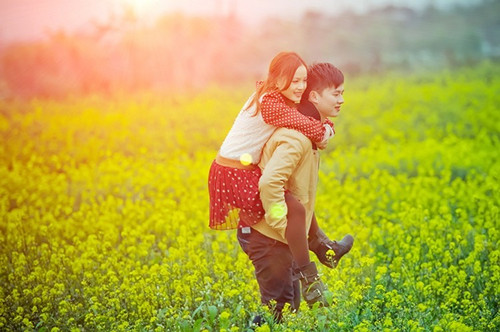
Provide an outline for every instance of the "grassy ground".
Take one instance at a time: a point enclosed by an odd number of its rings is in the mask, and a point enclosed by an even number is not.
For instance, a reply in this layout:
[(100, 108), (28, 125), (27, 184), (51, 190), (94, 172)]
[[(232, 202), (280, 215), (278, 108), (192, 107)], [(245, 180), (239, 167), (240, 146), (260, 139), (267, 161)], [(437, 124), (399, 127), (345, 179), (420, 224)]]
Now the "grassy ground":
[[(270, 317), (259, 304), (259, 294), (251, 263), (239, 247), (233, 231), (213, 231), (208, 228), (207, 170), (244, 100), (252, 91), (218, 88), (193, 96), (149, 94), (111, 98), (91, 97), (58, 101), (1, 102), (0, 121), (0, 330), (78, 331), (135, 331), (139, 330), (200, 331), (245, 331), (253, 315), (258, 312)], [(283, 325), (265, 324), (258, 331), (494, 331), (499, 329), (500, 276), (499, 221), (500, 190), (500, 66), (485, 63), (474, 68), (405, 77), (395, 75), (346, 81), (345, 104), (340, 117), (335, 120), (337, 135), (322, 156), (316, 211), (320, 224), (331, 238), (341, 238), (346, 232), (355, 235), (355, 246), (334, 271), (321, 266), (319, 270), (337, 305), (327, 308), (303, 308), (297, 313), (287, 313)]]

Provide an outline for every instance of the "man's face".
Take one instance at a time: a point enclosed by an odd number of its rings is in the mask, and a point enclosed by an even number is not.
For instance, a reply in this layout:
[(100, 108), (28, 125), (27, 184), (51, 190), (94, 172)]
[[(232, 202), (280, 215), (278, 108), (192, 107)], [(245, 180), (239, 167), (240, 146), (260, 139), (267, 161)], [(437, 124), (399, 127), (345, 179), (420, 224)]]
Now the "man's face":
[(297, 69), (291, 82), (289, 87), (281, 92), (285, 97), (296, 103), (299, 103), (307, 85), (307, 70), (305, 66), (301, 66), (297, 68)]
[(343, 94), (344, 92), (344, 85), (342, 84), (337, 87), (332, 87), (324, 89), (321, 93), (316, 92), (318, 91), (313, 91), (311, 97), (310, 95), (311, 100), (323, 118), (328, 117), (335, 117), (339, 114), (341, 106), (344, 102)]

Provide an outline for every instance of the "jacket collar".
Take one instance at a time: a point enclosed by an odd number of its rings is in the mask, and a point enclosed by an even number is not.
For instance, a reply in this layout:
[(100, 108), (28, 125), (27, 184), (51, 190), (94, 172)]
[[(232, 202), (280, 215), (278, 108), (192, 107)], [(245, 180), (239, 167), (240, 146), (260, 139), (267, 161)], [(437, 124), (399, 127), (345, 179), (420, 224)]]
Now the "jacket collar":
[(316, 108), (312, 103), (307, 100), (302, 100), (298, 107), (299, 111), (303, 114), (307, 116), (312, 117), (320, 121), (321, 121), (321, 117), (320, 114)]
[[(300, 112), (305, 115), (316, 119), (320, 121), (321, 121), (321, 117), (320, 114), (316, 108), (312, 103), (307, 100), (302, 100), (298, 107), (299, 112)], [(314, 150), (317, 150), (317, 147), (315, 143), (311, 141)]]

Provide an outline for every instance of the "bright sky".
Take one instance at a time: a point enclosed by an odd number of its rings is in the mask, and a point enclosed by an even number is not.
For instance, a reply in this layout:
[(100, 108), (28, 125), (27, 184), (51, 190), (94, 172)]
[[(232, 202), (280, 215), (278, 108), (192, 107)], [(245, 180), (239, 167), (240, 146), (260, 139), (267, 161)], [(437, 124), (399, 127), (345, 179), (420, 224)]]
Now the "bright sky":
[(257, 22), (267, 16), (275, 15), (288, 17), (292, 19), (298, 17), (308, 9), (330, 14), (337, 14), (347, 9), (362, 11), (373, 6), (388, 4), (413, 7), (418, 9), (430, 3), (441, 8), (450, 4), (467, 4), (476, 3), (481, 0), (271, 0), (125, 0), (0, 0), (0, 43), (17, 39), (31, 39), (43, 37), (47, 32), (62, 29), (71, 31), (84, 30), (89, 27), (92, 21), (106, 22), (112, 14), (120, 16), (125, 6), (132, 6), (143, 24), (149, 22), (167, 12), (181, 12), (200, 15), (208, 15), (236, 13), (237, 17), (248, 23)]

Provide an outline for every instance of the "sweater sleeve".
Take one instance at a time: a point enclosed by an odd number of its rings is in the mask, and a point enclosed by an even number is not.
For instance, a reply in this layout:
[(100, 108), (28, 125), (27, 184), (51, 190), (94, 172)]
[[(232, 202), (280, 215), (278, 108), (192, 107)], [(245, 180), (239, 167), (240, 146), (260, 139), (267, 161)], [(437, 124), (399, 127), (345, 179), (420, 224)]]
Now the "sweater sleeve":
[(294, 136), (282, 131), (280, 134), (272, 138), (274, 149), (269, 160), (264, 167), (259, 183), (260, 196), (265, 213), (265, 219), (269, 226), (277, 232), (284, 238), (287, 225), (287, 215), (288, 211), (285, 199), (285, 184), (301, 162), (307, 150), (311, 150), (310, 142), (304, 138), (302, 140)]
[(334, 124), (331, 120), (327, 118), (326, 120), (325, 118), (325, 123), (331, 127), (333, 131), (334, 135), (335, 133), (335, 129)]
[(325, 138), (326, 129), (320, 121), (302, 114), (296, 109), (287, 105), (282, 95), (278, 92), (272, 92), (263, 96), (260, 107), (263, 119), (265, 123), (278, 127), (283, 127), (296, 130), (302, 133), (314, 142), (322, 142)]

